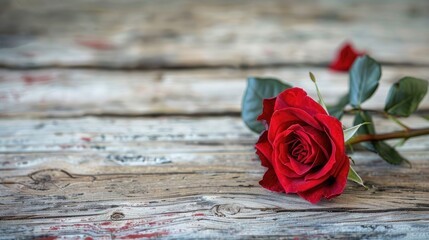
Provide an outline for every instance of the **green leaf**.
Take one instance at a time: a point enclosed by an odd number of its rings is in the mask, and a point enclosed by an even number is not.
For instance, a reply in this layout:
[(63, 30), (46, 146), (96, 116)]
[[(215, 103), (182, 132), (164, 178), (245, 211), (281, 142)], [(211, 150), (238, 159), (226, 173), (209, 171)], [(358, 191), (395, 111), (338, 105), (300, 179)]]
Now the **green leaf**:
[(344, 134), (344, 141), (346, 142), (353, 137), (356, 132), (357, 132), (360, 127), (366, 124), (368, 124), (368, 122), (365, 122), (357, 125), (343, 130)]
[(402, 139), (397, 143), (393, 146), (393, 148), (400, 147), (404, 145), (408, 139), (404, 139), (406, 138)]
[(411, 77), (404, 77), (394, 84), (390, 89), (386, 100), (385, 111), (389, 114), (398, 116), (407, 117), (415, 111), (417, 110), (419, 104), (423, 99), (427, 92), (428, 88), (428, 81)]
[(349, 94), (347, 93), (346, 95), (342, 96), (337, 104), (333, 106), (328, 107), (328, 111), (330, 115), (340, 120), (342, 117), (344, 112), (344, 108), (349, 104)]
[(363, 180), (362, 179), (352, 167), (351, 165), (350, 168), (348, 175), (348, 180), (352, 181), (366, 188), (367, 188), (364, 184)]
[[(354, 123), (352, 124), (357, 125), (364, 123), (369, 123), (365, 125), (364, 125), (357, 130), (357, 134), (362, 135), (371, 134), (375, 134), (375, 131), (371, 115), (368, 112), (364, 111), (359, 111), (355, 116)], [(361, 142), (363, 143), (359, 143), (368, 150), (373, 152), (377, 152), (374, 145), (370, 142)]]
[(270, 78), (263, 78), (249, 77), (247, 81), (247, 87), (244, 94), (242, 102), (242, 110), (241, 115), (243, 120), (248, 127), (253, 131), (257, 133), (260, 133), (265, 130), (264, 126), (261, 122), (256, 120), (258, 116), (262, 113), (263, 99), (275, 97), (280, 93), (286, 89), (292, 87), (291, 85), (283, 83), (276, 79)]
[(381, 68), (380, 64), (369, 56), (363, 56), (356, 59), (352, 66), (350, 70), (350, 84), (349, 97), (350, 103), (353, 107), (358, 108), (361, 104), (372, 96), (378, 86), (381, 75)]
[[(386, 143), (382, 141), (370, 141), (366, 142), (359, 143), (368, 150), (376, 153), (383, 159), (387, 162), (391, 164), (400, 165), (398, 164), (406, 163), (410, 165), (409, 161), (402, 156), (392, 147)], [(367, 122), (368, 124), (364, 125), (358, 129), (357, 134), (376, 134), (374, 126), (371, 115), (365, 111), (360, 111), (355, 115), (354, 125), (356, 125)]]
[(407, 165), (411, 166), (411, 164), (407, 159), (402, 156), (392, 147), (386, 143), (382, 141), (378, 141), (374, 143), (378, 153), (384, 160), (391, 164), (398, 165), (404, 163), (409, 164)]

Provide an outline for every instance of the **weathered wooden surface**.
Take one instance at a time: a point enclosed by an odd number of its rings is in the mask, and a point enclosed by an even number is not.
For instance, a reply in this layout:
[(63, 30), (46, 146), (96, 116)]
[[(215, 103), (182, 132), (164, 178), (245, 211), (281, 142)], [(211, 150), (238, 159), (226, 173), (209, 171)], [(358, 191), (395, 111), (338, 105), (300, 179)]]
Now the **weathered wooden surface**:
[[(336, 199), (313, 205), (293, 195), (275, 194), (260, 187), (258, 183), (264, 171), (257, 160), (252, 146), (258, 137), (246, 129), (238, 117), (168, 117), (131, 119), (86, 117), (75, 119), (62, 119), (28, 120), (10, 119), (0, 120), (0, 168), (1, 176), (0, 235), (21, 237), (49, 235), (57, 236), (105, 238), (160, 237), (221, 237), (230, 234), (240, 237), (255, 235), (300, 237), (427, 238), (429, 234), (427, 227), (429, 219), (428, 191), (429, 161), (427, 153), (429, 146), (429, 137), (415, 138), (400, 148), (402, 154), (411, 160), (413, 168), (389, 166), (375, 155), (365, 152), (356, 152), (353, 157), (357, 163), (356, 168), (371, 188), (367, 190), (350, 183), (344, 194)], [(397, 129), (393, 124), (381, 119), (376, 119), (383, 131)], [(415, 118), (408, 120), (418, 127), (427, 124), (426, 120)]]
[(429, 2), (424, 0), (342, 1), (304, 1), (300, 0), (286, 1), (277, 0), (257, 1), (231, 1), (227, 0), (197, 1), (139, 1), (135, 0), (119, 1), (48, 1), (44, 0), (4, 1), (0, 1), (0, 34), (0, 65), (14, 68), (19, 67), (35, 67), (58, 66), (129, 68), (175, 67), (260, 65), (309, 63), (326, 65), (333, 56), (335, 49), (347, 39), (353, 40), (359, 48), (367, 51), (381, 61), (394, 63), (429, 64), (429, 28)]
[[(249, 76), (274, 76), (294, 85), (306, 89), (311, 96), (316, 96), (314, 84), (309, 79), (308, 72), (312, 71), (318, 79), (321, 90), (328, 104), (334, 104), (340, 96), (348, 91), (349, 78), (348, 74), (331, 72), (325, 68), (313, 67), (291, 67), (289, 68), (276, 68), (245, 70), (221, 69), (211, 70), (165, 71), (151, 71), (147, 72), (135, 71), (72, 70), (60, 69), (17, 71), (13, 70), (0, 70), (0, 116), (37, 116), (42, 117), (51, 116), (111, 115), (190, 114), (206, 114), (239, 113), (241, 100), (246, 84), (245, 79)], [(365, 103), (364, 107), (380, 109), (384, 107), (385, 99), (389, 89), (393, 83), (405, 76), (412, 76), (424, 79), (429, 79), (429, 69), (425, 67), (384, 67), (382, 80), (374, 97)], [(420, 106), (421, 110), (429, 110), (429, 96), (425, 97)]]
[[(80, 1), (0, 1), (0, 239), (107, 239), (178, 238), (248, 238), (253, 237), (303, 239), (359, 238), (368, 239), (429, 239), (429, 136), (412, 139), (397, 149), (412, 162), (413, 168), (390, 166), (374, 154), (357, 149), (353, 154), (357, 169), (369, 187), (369, 191), (350, 182), (341, 197), (313, 205), (295, 196), (273, 193), (260, 187), (258, 183), (264, 172), (254, 152), (253, 146), (258, 136), (246, 129), (239, 117), (241, 99), (247, 76), (267, 76), (276, 77), (305, 89), (315, 97), (314, 87), (308, 76), (309, 70), (315, 74), (327, 103), (334, 103), (348, 88), (348, 74), (330, 72), (326, 67), (341, 43), (348, 39), (383, 63), (383, 77), (376, 96), (365, 104), (366, 108), (381, 109), (388, 89), (392, 83), (407, 75), (429, 79), (429, 1), (369, 1), (255, 1), (187, 1)], [(378, 131), (385, 132), (399, 129), (397, 125), (377, 116)], [(416, 116), (404, 121), (412, 127), (426, 127), (429, 121)], [(429, 109), (429, 96), (420, 105), (424, 115)], [(352, 116), (345, 116), (344, 123), (350, 125)]]

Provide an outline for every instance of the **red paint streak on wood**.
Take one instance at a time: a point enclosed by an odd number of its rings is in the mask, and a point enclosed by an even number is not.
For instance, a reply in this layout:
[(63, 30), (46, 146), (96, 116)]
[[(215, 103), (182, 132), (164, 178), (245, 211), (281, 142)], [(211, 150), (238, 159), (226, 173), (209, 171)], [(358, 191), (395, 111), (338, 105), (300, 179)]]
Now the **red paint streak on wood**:
[(157, 238), (168, 235), (168, 232), (164, 230), (164, 231), (152, 233), (140, 234), (133, 234), (121, 237), (119, 238), (122, 239), (134, 239), (151, 238)]
[(85, 237), (84, 240), (93, 240), (93, 238), (91, 237)]
[(18, 101), (21, 97), (21, 93), (17, 91), (9, 90), (11, 91), (4, 92), (0, 92), (0, 99), (4, 101)]
[(203, 213), (196, 213), (191, 216), (205, 216), (205, 214)]
[[(142, 220), (144, 221), (133, 222), (135, 221), (130, 221), (126, 222), (123, 226), (119, 227), (113, 227), (103, 228), (103, 230), (105, 230), (111, 233), (116, 233), (116, 234), (133, 229), (137, 228), (136, 227), (148, 225), (152, 227), (154, 226), (158, 226), (166, 224), (171, 222), (171, 220), (159, 221), (153, 221), (149, 222)], [(101, 223), (100, 226), (102, 226)]]
[(82, 140), (86, 142), (91, 142), (91, 138), (87, 137), (81, 137), (81, 141)]
[[(81, 229), (95, 230), (97, 229), (95, 225), (89, 224), (73, 224), (73, 228), (76, 229), (80, 228)], [(66, 224), (65, 226), (67, 227)], [(64, 226), (63, 224), (62, 226)]]
[(124, 227), (114, 228), (104, 228), (102, 229), (106, 230), (111, 233), (117, 233), (123, 231), (129, 230), (129, 227), (127, 226), (122, 226)]
[(115, 47), (111, 44), (107, 42), (98, 40), (84, 40), (80, 39), (75, 41), (77, 42), (77, 43), (83, 46), (97, 50), (110, 50), (114, 48)]
[[(144, 220), (140, 221), (128, 221), (122, 224), (119, 222), (114, 222), (108, 221), (97, 223), (78, 223), (70, 225), (64, 225), (53, 226), (48, 229), (53, 231), (62, 229), (65, 230), (70, 229), (84, 231), (98, 231), (96, 232), (104, 231), (108, 232), (119, 237), (125, 232), (135, 229), (147, 229), (149, 225), (152, 227), (166, 224), (171, 222), (171, 220), (157, 221), (153, 221), (149, 222)], [(127, 239), (146, 238), (151, 238), (164, 236), (169, 233), (165, 231), (161, 232), (129, 235), (121, 238)], [(121, 224), (118, 227), (117, 224)]]
[(126, 222), (124, 226), (120, 227), (112, 228), (102, 228), (105, 230), (109, 231), (111, 233), (116, 233), (124, 231), (131, 229), (135, 226), (139, 224), (134, 224), (133, 222), (129, 221), (127, 222)]
[(165, 220), (161, 221), (155, 221), (147, 222), (148, 225), (151, 226), (163, 225), (167, 223), (171, 223), (173, 221), (171, 220)]
[(28, 85), (31, 85), (37, 83), (44, 83), (49, 81), (53, 79), (51, 78), (53, 77), (45, 75), (37, 76), (25, 75), (23, 76), (22, 77), (23, 81)]

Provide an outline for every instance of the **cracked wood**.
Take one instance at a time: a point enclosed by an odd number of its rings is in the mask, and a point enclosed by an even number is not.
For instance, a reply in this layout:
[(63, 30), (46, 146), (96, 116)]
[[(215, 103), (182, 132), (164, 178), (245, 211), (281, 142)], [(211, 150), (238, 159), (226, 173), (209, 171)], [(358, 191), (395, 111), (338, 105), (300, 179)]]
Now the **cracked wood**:
[[(230, 234), (242, 237), (261, 234), (272, 237), (285, 236), (304, 236), (312, 238), (317, 236), (391, 238), (425, 238), (427, 234), (429, 185), (428, 136), (412, 139), (400, 148), (400, 152), (412, 162), (414, 168), (408, 168), (389, 165), (372, 153), (358, 151), (353, 154), (357, 169), (370, 187), (366, 190), (350, 182), (343, 195), (330, 201), (324, 201), (317, 205), (312, 205), (294, 195), (276, 194), (261, 188), (258, 183), (265, 169), (261, 167), (254, 153), (253, 144), (258, 137), (246, 129), (239, 117), (191, 117), (105, 118), (88, 117), (65, 119), (0, 119), (0, 196), (0, 232), (4, 236), (55, 236), (104, 238), (161, 237), (220, 237)], [(398, 128), (393, 123), (381, 118), (376, 118), (383, 132)], [(426, 125), (427, 121), (417, 117), (406, 120), (416, 127)], [(347, 116), (345, 122), (351, 122), (352, 118)]]

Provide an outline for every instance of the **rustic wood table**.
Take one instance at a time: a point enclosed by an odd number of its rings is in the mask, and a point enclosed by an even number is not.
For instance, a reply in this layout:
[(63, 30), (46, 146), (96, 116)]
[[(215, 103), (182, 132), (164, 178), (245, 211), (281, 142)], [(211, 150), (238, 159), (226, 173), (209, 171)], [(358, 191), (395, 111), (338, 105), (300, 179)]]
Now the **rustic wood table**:
[[(352, 40), (358, 49), (366, 51), (383, 64), (382, 81), (375, 97), (365, 104), (368, 108), (382, 109), (389, 85), (407, 74), (429, 80), (429, 1), (424, 1), (254, 1), (132, 1), (44, 1), (40, 0), (16, 1), (0, 0), (0, 239), (90, 239), (189, 238), (226, 238), (271, 237), (300, 238), (429, 239), (429, 137), (417, 137), (397, 149), (412, 162), (412, 168), (389, 165), (374, 154), (360, 150), (355, 151), (356, 168), (371, 189), (367, 190), (349, 182), (344, 194), (332, 200), (313, 205), (294, 195), (277, 194), (260, 187), (258, 182), (265, 171), (254, 153), (254, 144), (259, 136), (247, 130), (240, 118), (240, 103), (248, 76), (274, 76), (306, 89), (312, 97), (316, 95), (307, 72), (312, 71), (317, 77), (326, 101), (333, 104), (348, 88), (348, 74), (329, 71), (326, 67), (338, 48), (345, 40)], [(427, 96), (422, 102), (419, 113), (405, 122), (414, 127), (428, 126), (429, 122), (421, 117), (428, 114), (429, 100)], [(396, 130), (397, 126), (382, 117), (374, 119), (382, 131)], [(345, 122), (350, 123), (353, 116), (345, 116)]]

